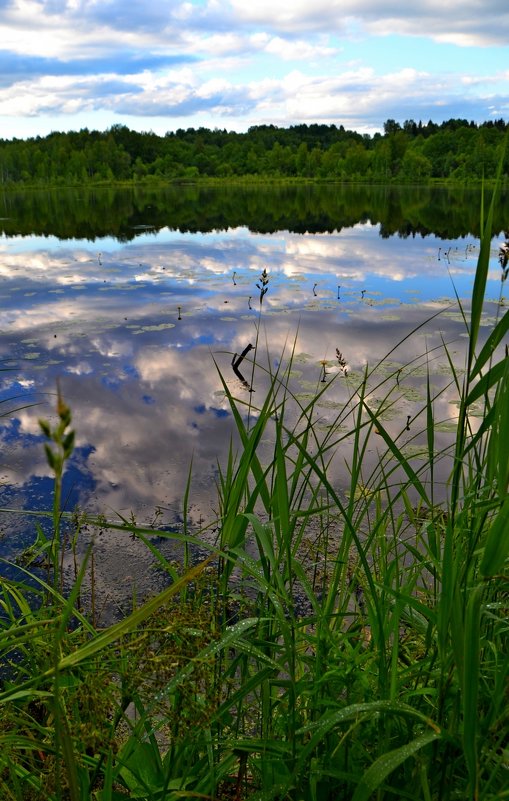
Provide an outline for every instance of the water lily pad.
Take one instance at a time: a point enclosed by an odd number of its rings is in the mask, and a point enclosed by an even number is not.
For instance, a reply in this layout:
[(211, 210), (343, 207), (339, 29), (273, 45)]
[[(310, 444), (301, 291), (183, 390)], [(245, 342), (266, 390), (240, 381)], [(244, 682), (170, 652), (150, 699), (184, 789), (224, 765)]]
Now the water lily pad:
[(344, 404), (339, 402), (325, 399), (321, 399), (317, 401), (317, 406), (328, 409), (335, 410), (344, 410)]
[(414, 402), (419, 402), (424, 401), (424, 393), (418, 390), (414, 387), (400, 384), (400, 390), (401, 394), (406, 400)]
[(176, 324), (172, 323), (162, 323), (158, 325), (153, 325), (141, 326), (139, 331), (133, 332), (138, 334), (148, 332), (159, 331), (174, 328)]
[(457, 423), (454, 421), (446, 421), (438, 423), (434, 426), (435, 431), (450, 433), (456, 433), (457, 429)]
[(313, 358), (310, 354), (303, 352), (298, 354), (297, 354), (293, 357), (293, 361), (296, 362), (300, 362), (305, 363), (313, 359)]
[(425, 446), (416, 444), (409, 444), (403, 446), (402, 451), (403, 455), (408, 459), (417, 459), (425, 461), (428, 459), (428, 452)]

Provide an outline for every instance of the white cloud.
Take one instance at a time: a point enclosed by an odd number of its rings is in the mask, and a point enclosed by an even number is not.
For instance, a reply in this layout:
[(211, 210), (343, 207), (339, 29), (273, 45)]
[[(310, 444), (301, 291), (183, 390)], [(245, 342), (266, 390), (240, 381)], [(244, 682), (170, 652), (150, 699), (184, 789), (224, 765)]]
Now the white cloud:
[(438, 0), (423, 0), (413, 6), (399, 0), (387, 3), (379, 0), (316, 0), (312, 3), (307, 0), (278, 0), (277, 4), (269, 0), (259, 0), (255, 3), (246, 3), (242, 0), (232, 0), (231, 5), (236, 19), (245, 24), (263, 26), (266, 30), (293, 33), (304, 30), (345, 36), (355, 30), (357, 35), (370, 34), (380, 36), (391, 35), (395, 33), (419, 37), (427, 37), (438, 42), (446, 42), (461, 46), (489, 46), (494, 44), (505, 45), (509, 38), (509, 10), (504, 0), (469, 0), (451, 0), (446, 4)]
[[(52, 117), (59, 121), (52, 128), (72, 129), (72, 120), (99, 113), (112, 122), (147, 119), (147, 125), (132, 126), (164, 133), (173, 127), (199, 124), (235, 127), (238, 131), (260, 122), (286, 125), (303, 121), (339, 122), (363, 131), (379, 129), (387, 117), (426, 119), (439, 112), (439, 120), (459, 116), (484, 120), (506, 108), (509, 100), (508, 75), (491, 61), (479, 71), (464, 57), (441, 68), (433, 57), (421, 70), (414, 65), (411, 45), (400, 54), (390, 51), (390, 66), (383, 67), (384, 36), (417, 37), (421, 49), (426, 41), (447, 54), (452, 43), (457, 51), (474, 46), (506, 45), (509, 40), (509, 9), (502, 0), (452, 0), (448, 3), (426, 0), (412, 6), (397, 0), (385, 4), (377, 0), (266, 0), (211, 0), (204, 4), (158, 0), (126, 6), (124, 0), (48, 0), (14, 0), (0, 9), (0, 110), (14, 132), (16, 119)], [(369, 45), (376, 37), (377, 59), (373, 57)], [(480, 94), (488, 86), (492, 97)], [(296, 62), (298, 70), (288, 68)]]
[[(185, 68), (157, 75), (147, 71), (129, 78), (107, 75), (84, 77), (48, 76), (32, 81), (22, 81), (0, 89), (0, 105), (4, 116), (49, 114), (70, 115), (95, 109), (106, 109), (121, 115), (183, 117), (199, 114), (215, 115), (218, 123), (223, 116), (249, 117), (252, 123), (262, 121), (285, 125), (312, 120), (325, 123), (339, 122), (360, 130), (364, 127), (379, 127), (387, 117), (428, 119), (439, 102), (445, 119), (451, 116), (476, 116), (486, 120), (491, 114), (491, 108), (507, 107), (508, 97), (492, 90), (491, 97), (477, 98), (472, 94), (469, 101), (462, 92), (472, 92), (475, 86), (500, 84), (505, 79), (497, 74), (480, 79), (473, 75), (444, 74), (440, 76), (409, 68), (378, 75), (371, 67), (361, 67), (331, 74), (309, 75), (300, 70), (293, 70), (280, 77), (255, 79), (245, 83), (218, 75), (202, 81), (192, 69)], [(463, 103), (463, 112), (459, 115), (455, 109)], [(109, 83), (114, 81), (114, 87), (109, 91)], [(166, 130), (172, 126), (167, 121)]]
[(256, 33), (251, 36), (250, 40), (253, 46), (271, 55), (273, 55), (285, 61), (295, 61), (308, 62), (313, 60), (332, 56), (338, 52), (336, 48), (328, 46), (325, 40), (313, 44), (303, 39), (291, 40), (293, 39), (285, 39), (279, 36), (271, 36), (266, 33)]
[(255, 3), (246, 3), (241, 0), (232, 0), (231, 5), (236, 16), (242, 20), (280, 30), (299, 30), (303, 28), (327, 30), (332, 20), (336, 20), (338, 12), (340, 12), (339, 20), (344, 20), (351, 10), (352, 3), (335, 0), (316, 0), (312, 3), (307, 0), (280, 0), (276, 3), (270, 0), (259, 0)]

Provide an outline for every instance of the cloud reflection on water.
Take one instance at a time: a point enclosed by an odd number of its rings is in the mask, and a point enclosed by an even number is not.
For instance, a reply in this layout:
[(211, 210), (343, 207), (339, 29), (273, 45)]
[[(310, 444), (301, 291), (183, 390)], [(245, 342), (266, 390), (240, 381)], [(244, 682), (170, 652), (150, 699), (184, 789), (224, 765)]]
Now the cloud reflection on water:
[[(217, 508), (214, 484), (218, 461), (224, 463), (234, 426), (214, 363), (215, 359), (233, 390), (247, 400), (246, 392), (231, 370), (231, 356), (255, 341), (260, 305), (256, 282), (264, 266), (269, 272), (269, 291), (263, 301), (259, 362), (264, 365), (266, 341), (273, 365), (297, 335), (293, 388), (304, 396), (321, 388), (322, 360), (328, 360), (327, 381), (333, 380), (335, 348), (346, 355), (350, 377), (338, 376), (320, 407), (322, 431), (331, 423), (367, 364), (374, 365), (401, 340), (405, 340), (381, 370), (390, 373), (429, 350), (433, 383), (443, 385), (447, 360), (433, 351), (444, 338), (462, 361), (465, 343), (463, 325), (447, 312), (447, 298), (452, 298), (451, 275), (462, 298), (470, 294), (476, 260), (475, 241), (451, 243), (450, 259), (439, 258), (439, 239), (381, 239), (378, 226), (360, 224), (337, 234), (300, 235), (286, 232), (258, 235), (243, 228), (202, 235), (164, 231), (142, 235), (130, 244), (73, 242), (28, 241), (24, 251), (18, 239), (0, 241), (0, 356), (12, 369), (2, 374), (2, 399), (20, 394), (40, 405), (13, 413), (2, 433), (4, 505), (34, 508), (34, 491), (39, 493), (37, 504), (49, 506), (50, 472), (45, 460), (37, 419), (53, 415), (56, 380), (60, 376), (64, 396), (72, 408), (77, 447), (69, 473), (74, 484), (67, 500), (108, 515), (134, 513), (139, 522), (151, 519), (157, 506), (165, 510), (161, 522), (172, 523), (179, 517), (191, 456), (193, 465), (192, 514), (195, 520), (212, 518)], [(423, 398), (424, 358), (418, 375), (404, 380), (407, 390), (383, 424), (404, 443), (425, 425), (416, 419), (409, 434), (404, 426)], [(452, 386), (437, 401), (437, 419), (447, 420), (456, 413)], [(348, 448), (346, 443), (337, 464), (337, 484), (344, 484)], [(262, 399), (267, 379), (256, 370), (254, 403)], [(494, 260), (489, 293), (496, 299), (501, 284)], [(410, 339), (404, 337), (440, 310), (445, 311)], [(451, 441), (451, 433), (437, 429), (439, 446)], [(379, 442), (370, 447), (375, 462)]]

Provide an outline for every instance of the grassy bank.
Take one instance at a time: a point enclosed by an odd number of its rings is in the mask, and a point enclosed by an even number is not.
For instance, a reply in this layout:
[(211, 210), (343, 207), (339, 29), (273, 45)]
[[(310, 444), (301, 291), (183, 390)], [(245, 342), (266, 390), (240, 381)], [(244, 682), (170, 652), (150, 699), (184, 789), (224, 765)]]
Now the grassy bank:
[[(376, 364), (358, 382), (350, 377), (341, 353), (337, 353), (334, 381), (319, 381), (313, 397), (304, 401), (292, 393), (292, 347), (279, 357), (280, 368), (264, 373), (265, 391), (234, 397), (225, 378), (221, 379), (237, 425), (239, 445), (218, 472), (218, 515), (207, 531), (166, 533), (184, 543), (184, 564), (178, 569), (151, 542), (164, 532), (92, 520), (143, 540), (169, 578), (167, 588), (109, 627), (98, 626), (93, 607), (84, 611), (81, 595), (85, 582), (93, 584), (93, 545), (78, 569), (74, 586), (64, 592), (60, 502), (61, 478), (73, 444), (71, 412), (59, 396), (56, 425), (43, 422), (48, 460), (56, 479), (52, 538), (39, 537), (39, 558), (47, 570), (27, 573), (27, 581), (1, 581), (0, 643), (4, 678), (0, 694), (0, 798), (33, 801), (206, 798), (311, 801), (420, 799), (430, 801), (509, 799), (508, 597), (509, 509), (509, 358), (504, 352), (509, 312), (499, 318), (486, 341), (479, 340), (491, 238), (492, 207), (486, 217), (471, 304), (463, 312), (469, 347), (460, 371), (444, 345), (450, 368), (447, 390), (459, 399), (453, 446), (441, 450), (436, 435), (436, 409), (444, 390), (435, 390), (428, 373), (426, 402), (414, 419), (423, 460), (413, 461), (384, 421), (382, 411), (393, 403), (406, 369), (378, 377)], [(344, 382), (349, 397), (327, 430), (320, 425), (320, 405), (335, 380)], [(254, 351), (235, 363), (250, 390), (254, 371), (271, 364), (258, 341)], [(212, 529), (218, 532), (208, 560), (195, 565), (192, 547), (210, 542)], [(348, 445), (341, 487), (331, 465)], [(265, 273), (259, 283), (261, 312), (269, 278)], [(448, 487), (439, 486), (438, 473), (448, 463)], [(368, 388), (377, 387), (378, 406), (368, 403)], [(184, 521), (193, 490), (184, 498)]]

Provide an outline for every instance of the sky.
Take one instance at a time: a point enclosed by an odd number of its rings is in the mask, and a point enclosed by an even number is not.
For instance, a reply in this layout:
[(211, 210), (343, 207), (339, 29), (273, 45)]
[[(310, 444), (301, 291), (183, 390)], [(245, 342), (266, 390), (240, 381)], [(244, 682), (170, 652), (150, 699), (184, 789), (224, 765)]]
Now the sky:
[(254, 125), (337, 124), (369, 135), (382, 130), (386, 119), (438, 122), (459, 117), (478, 122), (509, 117), (509, 0), (335, 0), (84, 0), (0, 0), (0, 139), (25, 138), (60, 131), (87, 129), (105, 130), (116, 124), (161, 135), (178, 129), (201, 126), (242, 132)]

